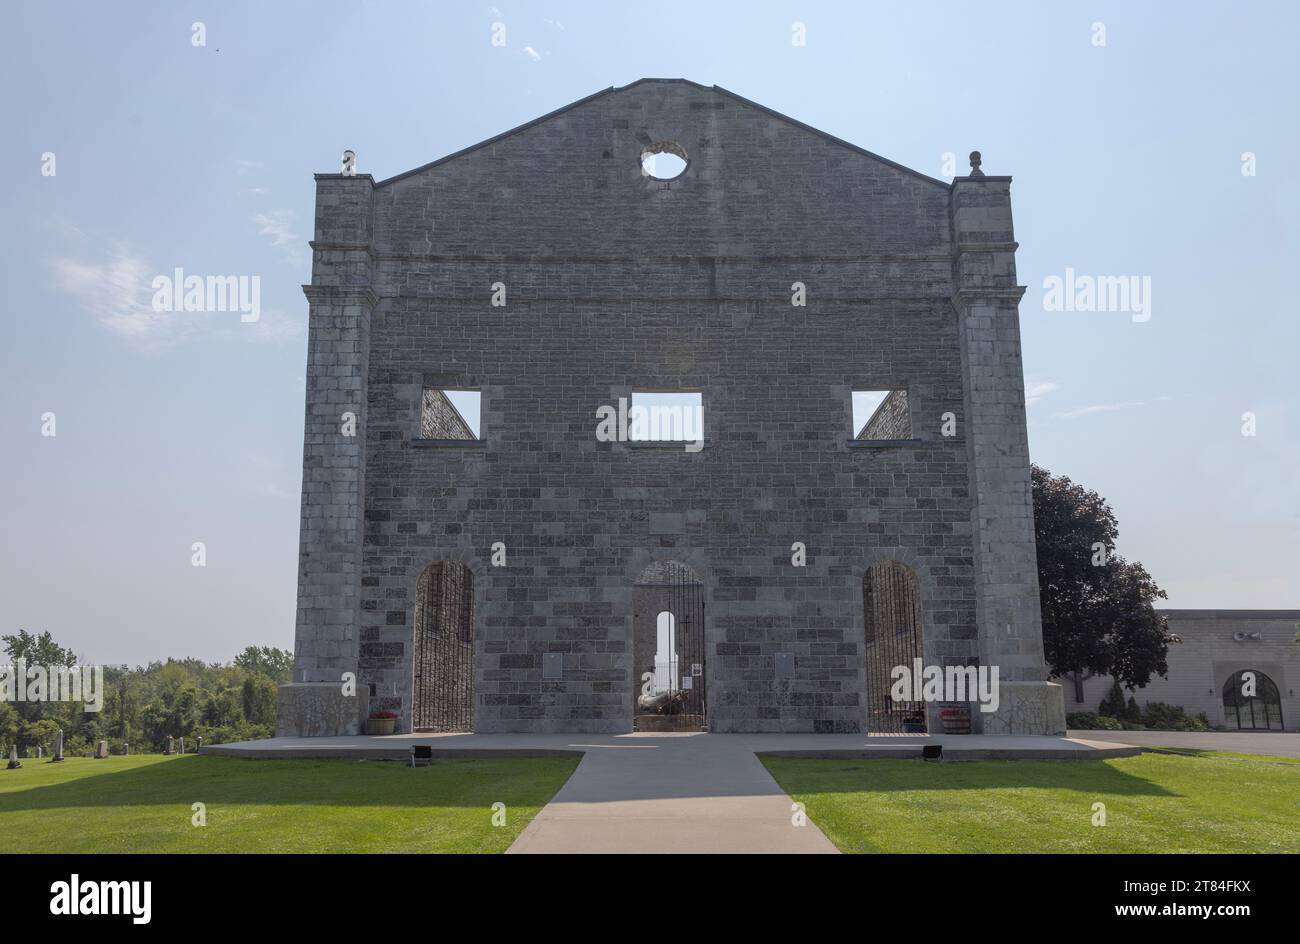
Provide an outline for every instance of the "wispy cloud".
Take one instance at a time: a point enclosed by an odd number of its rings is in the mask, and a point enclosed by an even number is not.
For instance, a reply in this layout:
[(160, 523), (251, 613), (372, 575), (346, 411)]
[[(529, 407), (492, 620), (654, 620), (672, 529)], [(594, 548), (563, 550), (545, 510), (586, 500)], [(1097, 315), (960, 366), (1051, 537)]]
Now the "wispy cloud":
[(252, 222), (258, 226), (258, 235), (268, 237), (273, 246), (281, 250), (287, 263), (298, 264), (303, 260), (303, 254), (294, 227), (296, 218), (294, 213), (287, 209), (277, 209), (266, 213), (256, 213), (251, 218)]
[(1059, 384), (1052, 381), (1039, 380), (1031, 376), (1026, 378), (1025, 385), (1025, 399), (1026, 405), (1036, 404), (1049, 394), (1059, 389)]
[(235, 159), (233, 162), (236, 172), (240, 176), (244, 176), (261, 167), (261, 162), (239, 159)]
[(107, 260), (98, 262), (62, 257), (50, 260), (56, 286), (73, 297), (110, 332), (130, 342), (147, 347), (165, 346), (192, 331), (194, 322), (181, 320), (185, 317), (174, 312), (153, 311), (151, 281), (156, 272), (145, 260), (120, 244), (114, 244)]
[(305, 319), (272, 307), (262, 308), (257, 322), (241, 322), (239, 312), (155, 311), (153, 280), (158, 275), (172, 276), (172, 269), (161, 270), (124, 245), (116, 242), (109, 250), (105, 259), (95, 260), (58, 256), (49, 261), (56, 288), (68, 294), (105, 329), (131, 346), (143, 351), (156, 352), (197, 338), (250, 340), (260, 342), (276, 342), (294, 338), (303, 332)]
[(534, 62), (540, 62), (542, 57), (532, 46), (524, 46), (522, 51), (526, 55)]
[(1121, 402), (1091, 405), (1073, 410), (1051, 414), (1053, 419), (1074, 419), (1099, 413), (1121, 411), (1150, 405), (1155, 403), (1173, 400), (1171, 396), (1162, 396), (1149, 400)]

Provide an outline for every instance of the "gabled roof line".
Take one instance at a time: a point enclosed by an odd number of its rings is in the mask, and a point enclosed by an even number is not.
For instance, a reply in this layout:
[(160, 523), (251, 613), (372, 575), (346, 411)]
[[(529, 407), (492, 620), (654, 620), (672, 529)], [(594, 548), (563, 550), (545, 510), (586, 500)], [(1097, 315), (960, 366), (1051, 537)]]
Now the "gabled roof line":
[(616, 91), (617, 87), (611, 86), (501, 133), (430, 162), (376, 183), (374, 187), (379, 188), (435, 167), (471, 152), (490, 145), (548, 120), (577, 107)]
[(844, 147), (947, 190), (952, 189), (950, 184), (889, 159), (760, 104), (721, 87), (714, 85), (713, 90), (776, 118)]
[(621, 87), (611, 86), (568, 104), (513, 128), (428, 163), (375, 183), (377, 189), (433, 168), (469, 153), (495, 143), (599, 98), (613, 93), (628, 90), (645, 83), (663, 83), (684, 84), (701, 90), (716, 92), (780, 120), (924, 181), (949, 190), (950, 184), (917, 171), (755, 102), (717, 85), (706, 86), (684, 78), (643, 78)]

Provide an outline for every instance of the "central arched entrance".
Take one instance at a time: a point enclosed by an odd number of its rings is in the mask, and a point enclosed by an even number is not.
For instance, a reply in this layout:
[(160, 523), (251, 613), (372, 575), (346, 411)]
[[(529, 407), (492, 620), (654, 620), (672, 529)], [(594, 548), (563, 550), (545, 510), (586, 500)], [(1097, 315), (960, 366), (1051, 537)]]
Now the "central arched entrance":
[(1222, 692), (1226, 724), (1239, 730), (1284, 730), (1279, 689), (1270, 677), (1256, 670), (1242, 670), (1232, 674), (1224, 684)]
[(418, 578), (414, 617), (412, 671), (412, 730), (428, 732), (467, 732), (473, 730), (474, 668), (474, 617), (473, 572), (461, 562), (446, 560), (431, 563)]
[(688, 565), (674, 560), (651, 563), (635, 579), (633, 591), (633, 684), (631, 694), (634, 731), (706, 731), (705, 610), (703, 582)]
[(912, 568), (896, 560), (882, 560), (871, 565), (864, 574), (863, 585), (867, 708), (866, 725), (868, 733), (923, 733), (927, 730), (926, 705), (917, 692), (912, 692), (913, 700), (895, 700), (891, 694), (894, 669), (901, 666), (912, 674), (914, 661), (923, 658), (921, 601), (918, 577)]

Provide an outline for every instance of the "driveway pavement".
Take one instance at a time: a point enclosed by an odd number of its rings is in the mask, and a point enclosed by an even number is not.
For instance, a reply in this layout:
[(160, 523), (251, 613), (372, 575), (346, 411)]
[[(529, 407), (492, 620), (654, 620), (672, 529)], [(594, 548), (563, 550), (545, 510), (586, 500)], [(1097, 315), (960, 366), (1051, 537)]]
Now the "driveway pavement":
[(1070, 730), (1067, 736), (1095, 741), (1108, 741), (1149, 747), (1164, 746), (1293, 757), (1300, 757), (1300, 733), (1268, 732), (1214, 732), (1202, 733), (1190, 732), (1080, 731)]

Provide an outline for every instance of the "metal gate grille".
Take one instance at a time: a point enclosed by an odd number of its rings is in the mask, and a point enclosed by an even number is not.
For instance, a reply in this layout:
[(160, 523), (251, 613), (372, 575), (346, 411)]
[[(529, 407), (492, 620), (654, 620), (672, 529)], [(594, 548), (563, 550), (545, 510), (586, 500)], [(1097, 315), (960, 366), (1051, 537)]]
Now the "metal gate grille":
[(864, 599), (867, 708), (866, 724), (868, 733), (891, 733), (924, 732), (926, 728), (925, 704), (914, 691), (915, 701), (897, 702), (891, 698), (892, 670), (897, 666), (904, 666), (911, 673), (914, 659), (922, 658), (921, 608), (918, 579), (911, 568), (897, 561), (882, 561), (870, 566), (864, 577), (863, 593)]
[(473, 574), (465, 565), (451, 560), (431, 564), (420, 577), (417, 587), (414, 635), (412, 728), (418, 732), (467, 732), (473, 729), (473, 629), (474, 623)]
[(691, 568), (677, 561), (668, 561), (652, 565), (653, 581), (637, 585), (662, 591), (662, 605), (672, 616), (673, 643), (667, 672), (656, 666), (639, 666), (634, 675), (639, 690), (643, 685), (643, 673), (647, 671), (662, 680), (668, 696), (660, 705), (648, 706), (639, 703), (634, 726), (637, 730), (675, 730), (696, 731), (705, 730), (707, 697), (706, 672), (705, 608), (703, 584)]

